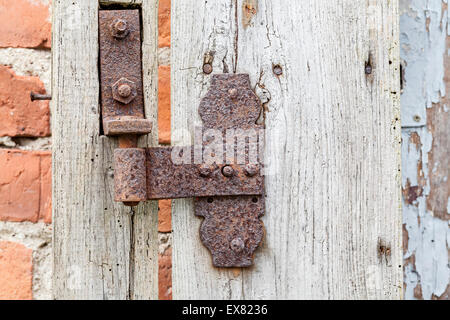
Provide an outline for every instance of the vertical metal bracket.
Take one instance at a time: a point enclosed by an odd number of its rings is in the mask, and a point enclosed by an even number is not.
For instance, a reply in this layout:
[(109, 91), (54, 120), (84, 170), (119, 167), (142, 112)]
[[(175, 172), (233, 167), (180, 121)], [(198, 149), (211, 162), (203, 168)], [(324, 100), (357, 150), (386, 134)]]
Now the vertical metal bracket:
[(100, 60), (100, 84), (103, 128), (105, 135), (137, 135), (151, 132), (152, 124), (150, 120), (145, 119), (144, 110), (141, 55), (140, 15), (138, 10), (99, 10), (99, 38)]

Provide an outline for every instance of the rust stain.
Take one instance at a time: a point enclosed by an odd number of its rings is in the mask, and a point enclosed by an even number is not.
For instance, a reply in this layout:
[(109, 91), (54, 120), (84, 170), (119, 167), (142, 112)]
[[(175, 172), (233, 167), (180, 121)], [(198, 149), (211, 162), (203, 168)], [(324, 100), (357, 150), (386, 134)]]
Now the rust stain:
[(403, 197), (406, 203), (410, 204), (411, 206), (417, 199), (417, 198), (423, 195), (423, 187), (421, 186), (411, 186), (410, 180), (408, 178), (406, 183), (405, 188), (402, 189)]
[(444, 293), (440, 296), (439, 297), (433, 294), (432, 296), (432, 300), (449, 300), (450, 298), (450, 284), (449, 284), (446, 289)]
[(419, 150), (421, 146), (421, 143), (419, 134), (416, 132), (412, 132), (410, 136), (410, 143), (415, 145), (416, 146), (416, 150)]
[[(450, 220), (450, 216), (447, 211), (448, 200), (450, 196), (450, 115), (450, 98), (448, 93), (450, 89), (450, 72), (445, 72), (444, 79), (446, 90), (446, 96), (442, 97), (440, 103), (433, 104), (431, 108), (427, 109), (427, 126), (433, 138), (432, 147), (428, 155), (429, 159), (429, 175), (430, 191), (427, 200), (427, 209), (432, 212), (434, 216), (444, 220)], [(445, 50), (444, 59), (444, 64), (445, 70), (450, 70), (450, 57)], [(447, 48), (450, 48), (450, 37), (447, 37)]]
[(244, 0), (242, 4), (242, 10), (243, 12), (242, 17), (242, 21), (244, 28), (246, 28), (250, 25), (252, 18), (256, 15), (258, 8), (258, 4), (257, 0)]
[(416, 299), (423, 300), (423, 296), (421, 284), (419, 283), (414, 289), (414, 296)]
[[(405, 255), (407, 253), (408, 249), (409, 238), (409, 234), (406, 228), (406, 224), (403, 224), (402, 227), (403, 232), (402, 233), (403, 239), (402, 237), (403, 243), (403, 255)], [(404, 265), (405, 263), (407, 261), (404, 261)]]
[(391, 248), (390, 244), (387, 244), (383, 239), (379, 238), (377, 248), (378, 258), (381, 263), (384, 257), (385, 260), (387, 264), (390, 260), (391, 256)]
[(241, 273), (242, 269), (240, 268), (231, 268), (231, 270), (233, 274), (233, 275), (236, 279)]

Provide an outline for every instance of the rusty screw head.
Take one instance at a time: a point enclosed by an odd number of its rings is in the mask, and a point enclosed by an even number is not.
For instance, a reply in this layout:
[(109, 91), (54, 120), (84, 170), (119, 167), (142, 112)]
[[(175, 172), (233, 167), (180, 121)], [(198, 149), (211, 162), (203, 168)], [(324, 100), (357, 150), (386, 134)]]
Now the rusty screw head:
[(209, 63), (205, 63), (203, 66), (203, 72), (206, 74), (210, 74), (213, 70), (212, 65)]
[(131, 94), (132, 89), (131, 88), (128, 84), (120, 84), (118, 88), (118, 93), (122, 98), (126, 98), (130, 96)]
[(205, 177), (209, 177), (211, 174), (211, 170), (210, 166), (204, 164), (200, 166), (199, 170), (200, 176)]
[(233, 176), (234, 172), (234, 170), (231, 166), (227, 165), (222, 168), (222, 172), (224, 176), (229, 177)]
[(236, 88), (231, 88), (233, 89), (229, 89), (228, 92), (231, 98), (234, 99), (237, 97), (238, 92)]
[(244, 170), (246, 175), (250, 177), (251, 177), (255, 175), (259, 172), (259, 166), (254, 164), (249, 164), (245, 166)]
[(128, 35), (129, 31), (127, 25), (127, 21), (122, 19), (116, 19), (111, 26), (112, 36), (118, 39), (122, 39), (126, 37)]
[(274, 65), (273, 68), (273, 73), (277, 76), (281, 76), (283, 72), (282, 68), (281, 66), (277, 64), (278, 65)]
[(130, 103), (137, 95), (135, 82), (131, 81), (126, 78), (121, 78), (116, 82), (112, 85), (112, 89), (113, 97), (115, 100), (120, 102), (124, 104)]
[(233, 251), (237, 253), (239, 253), (243, 251), (245, 245), (242, 239), (240, 238), (236, 238), (231, 241), (230, 246)]

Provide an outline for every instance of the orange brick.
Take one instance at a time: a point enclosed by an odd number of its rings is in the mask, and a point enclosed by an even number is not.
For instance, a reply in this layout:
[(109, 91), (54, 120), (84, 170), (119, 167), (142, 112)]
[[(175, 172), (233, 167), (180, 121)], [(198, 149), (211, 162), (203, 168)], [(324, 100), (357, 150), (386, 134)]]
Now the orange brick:
[(170, 66), (160, 66), (158, 69), (158, 126), (159, 142), (162, 144), (170, 144), (171, 121), (170, 90)]
[(49, 7), (40, 0), (0, 0), (0, 47), (12, 47), (35, 48), (50, 48), (51, 44), (51, 24), (49, 20)]
[(51, 208), (52, 200), (52, 184), (51, 165), (51, 156), (50, 152), (46, 153), (42, 153), (40, 159), (40, 179), (41, 183), (40, 190), (40, 208), (39, 219), (44, 221), (45, 223), (50, 224), (52, 221), (52, 206)]
[(51, 218), (50, 208), (51, 200), (49, 181), (49, 152), (38, 152), (14, 150), (0, 149), (0, 220), (19, 222), (26, 221), (37, 222), (40, 218), (50, 224)]
[(0, 300), (28, 300), (32, 299), (32, 250), (20, 244), (6, 241), (0, 241)]
[(48, 101), (39, 101), (31, 102), (30, 97), (30, 91), (41, 93), (45, 93), (44, 84), (36, 77), (16, 75), (10, 68), (0, 65), (0, 136), (50, 136), (50, 113)]
[(171, 224), (171, 200), (160, 200), (158, 204), (159, 208), (158, 221), (158, 231), (161, 232), (170, 232), (172, 231)]
[(158, 282), (159, 290), (159, 300), (172, 300), (172, 249), (170, 248), (168, 248), (163, 255), (159, 254), (159, 269), (158, 273), (159, 283)]
[(170, 47), (170, 16), (171, 4), (171, 0), (160, 0), (159, 3), (158, 14), (159, 18), (158, 25), (159, 32), (158, 43), (159, 47)]

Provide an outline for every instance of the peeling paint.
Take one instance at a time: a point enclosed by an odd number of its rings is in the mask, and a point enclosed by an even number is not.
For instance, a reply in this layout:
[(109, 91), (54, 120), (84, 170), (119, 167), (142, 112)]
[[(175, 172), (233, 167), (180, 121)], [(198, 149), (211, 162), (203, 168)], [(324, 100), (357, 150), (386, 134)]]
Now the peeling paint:
[(450, 201), (449, 192), (450, 125), (447, 113), (450, 100), (446, 95), (450, 88), (450, 61), (448, 19), (448, 7), (447, 0), (400, 0), (401, 18), (401, 56), (404, 68), (404, 88), (402, 96), (402, 172), (404, 235), (404, 265), (405, 299), (449, 299), (449, 281), (450, 273), (448, 256), (450, 239), (449, 222)]
[(401, 0), (403, 10), (400, 19), (400, 27), (401, 57), (404, 62), (405, 70), (404, 80), (405, 84), (401, 100), (402, 108), (402, 126), (407, 127), (417, 127), (426, 125), (426, 108), (430, 108), (432, 104), (440, 102), (440, 97), (445, 96), (444, 71), (444, 65), (443, 61), (446, 50), (446, 44), (447, 28), (442, 26), (447, 26), (448, 13), (443, 11), (443, 3), (447, 4), (447, 0)]

